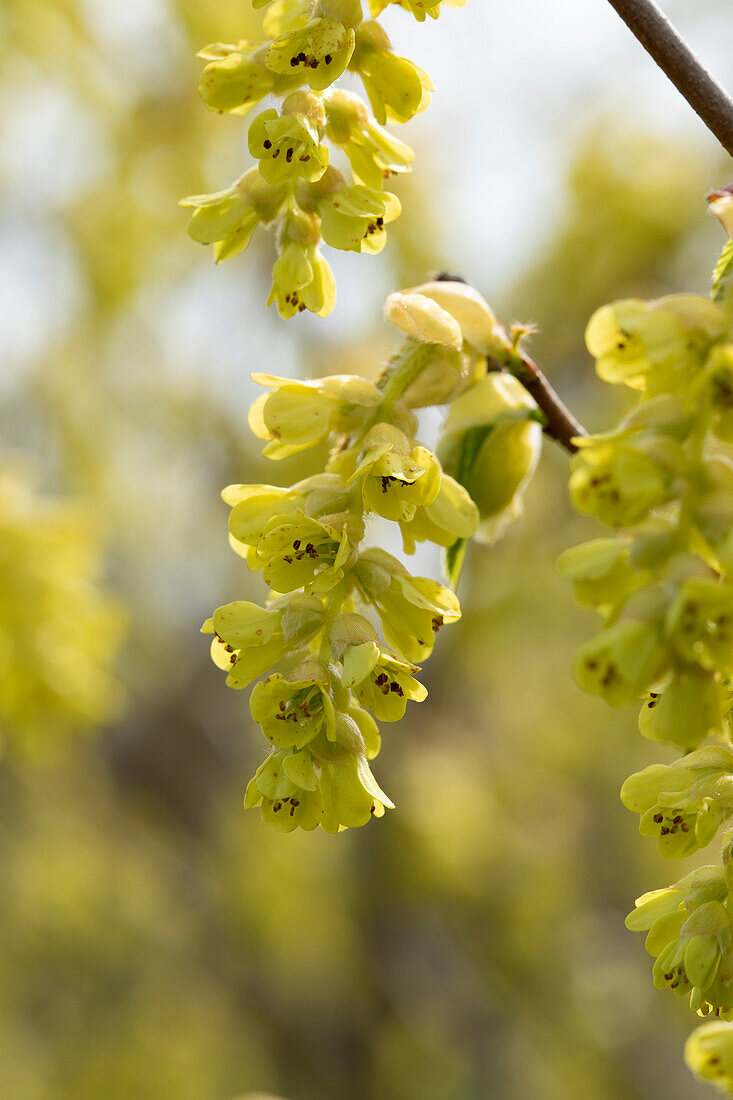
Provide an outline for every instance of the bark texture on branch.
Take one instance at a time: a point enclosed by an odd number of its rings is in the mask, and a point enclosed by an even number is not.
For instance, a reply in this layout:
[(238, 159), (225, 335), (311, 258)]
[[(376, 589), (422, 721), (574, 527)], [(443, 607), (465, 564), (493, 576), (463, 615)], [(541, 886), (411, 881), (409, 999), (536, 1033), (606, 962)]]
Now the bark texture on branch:
[(705, 67), (653, 0), (608, 0), (611, 5), (654, 60), (729, 154), (733, 157), (733, 100)]

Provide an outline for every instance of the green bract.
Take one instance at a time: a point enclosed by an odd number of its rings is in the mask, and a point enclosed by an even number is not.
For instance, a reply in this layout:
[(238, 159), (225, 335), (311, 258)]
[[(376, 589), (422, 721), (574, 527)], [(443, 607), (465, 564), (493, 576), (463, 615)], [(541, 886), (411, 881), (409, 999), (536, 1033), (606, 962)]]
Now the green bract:
[[(385, 319), (411, 338), (414, 349), (422, 345), (423, 365), (419, 373), (405, 390), (404, 400), (412, 408), (452, 401), (468, 388), (482, 381), (486, 374), (486, 357), (507, 348), (509, 341), (505, 332), (481, 295), (464, 284), (447, 281), (428, 283), (390, 295), (385, 306)], [(529, 400), (525, 392), (523, 400)]]
[(536, 468), (541, 448), (541, 427), (534, 417), (537, 406), (518, 381), (510, 375), (496, 372), (488, 375), (453, 402), (438, 453), (444, 469), (466, 488), (479, 512), (478, 536), (488, 542), (494, 542), (521, 513), (523, 494)]

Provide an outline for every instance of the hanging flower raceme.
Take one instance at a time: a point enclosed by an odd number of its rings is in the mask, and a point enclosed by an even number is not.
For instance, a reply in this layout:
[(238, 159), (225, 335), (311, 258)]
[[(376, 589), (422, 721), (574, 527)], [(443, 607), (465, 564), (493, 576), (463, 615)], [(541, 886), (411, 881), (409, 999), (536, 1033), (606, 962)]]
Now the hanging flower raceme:
[[(237, 600), (218, 609), (201, 629), (211, 636), (212, 658), (234, 689), (254, 684), (250, 706), (252, 719), (260, 726), (271, 751), (247, 788), (245, 806), (258, 806), (265, 821), (281, 831), (320, 827), (330, 832), (361, 825), (394, 805), (372, 775), (370, 764), (381, 748), (378, 723), (400, 721), (411, 704), (427, 698), (418, 666), (431, 655), (440, 629), (460, 619), (460, 604), (453, 590), (431, 577), (413, 576), (404, 564), (380, 548), (363, 546), (370, 517), (398, 525), (408, 552), (421, 540), (446, 548), (475, 534), (482, 517), (468, 490), (443, 469), (431, 450), (415, 438), (416, 420), (411, 410), (420, 398), (420, 375), (431, 372), (449, 342), (459, 360), (471, 361), (461, 387), (471, 386), (484, 416), (488, 406), (482, 393), (489, 347), (503, 332), (481, 297), (464, 285), (429, 284), (403, 295), (406, 304), (399, 317), (431, 318), (417, 333), (412, 331), (377, 383), (344, 374), (306, 382), (266, 375), (252, 376), (269, 390), (250, 409), (249, 426), (265, 444), (264, 455), (275, 460), (298, 454), (325, 440), (330, 444), (324, 470), (291, 485), (230, 485), (221, 495), (230, 508), (230, 544), (271, 590), (266, 605)], [(510, 378), (510, 394), (497, 405), (516, 424), (534, 407), (520, 401)], [(510, 507), (517, 485), (501, 506)]]
[(713, 1014), (724, 1019), (733, 1018), (733, 932), (730, 921), (728, 891), (725, 874), (722, 868), (704, 867), (683, 878), (673, 887), (648, 893), (637, 899), (635, 910), (626, 919), (627, 928), (636, 931), (647, 931), (646, 949), (656, 960), (653, 969), (654, 986), (659, 989), (669, 989), (678, 996), (688, 995), (692, 1009), (700, 1015)]
[[(387, 242), (386, 226), (402, 212), (396, 196), (381, 190), (389, 175), (410, 171), (414, 155), (411, 149), (382, 128), (387, 119), (405, 123), (428, 104), (432, 86), (426, 74), (409, 60), (395, 55), (388, 38), (376, 20), (364, 22), (362, 0), (266, 0), (253, 6), (263, 9), (263, 30), (269, 41), (260, 44), (247, 41), (209, 44), (199, 55), (207, 62), (198, 86), (206, 107), (218, 113), (246, 114), (270, 95), (283, 102), (259, 113), (249, 124), (248, 149), (259, 164), (228, 190), (183, 199), (182, 204), (195, 210), (188, 229), (194, 240), (214, 245), (217, 262), (245, 251), (256, 225), (275, 226), (278, 252), (268, 304), (276, 304), (281, 316), (287, 319), (307, 310), (325, 317), (335, 304), (335, 281), (319, 247), (322, 241), (334, 248), (371, 254), (381, 251)], [(348, 68), (361, 76), (371, 107), (353, 93), (332, 87)], [(344, 152), (351, 168), (351, 180), (330, 168), (329, 142)], [(409, 0), (408, 6), (418, 20), (439, 15), (439, 2)], [(462, 0), (442, 0), (448, 6), (461, 6)]]
[[(720, 832), (729, 843), (733, 800), (733, 749), (731, 723), (733, 672), (733, 465), (723, 446), (733, 438), (733, 313), (732, 309), (733, 249), (729, 241), (715, 270), (711, 298), (680, 294), (651, 302), (626, 300), (602, 307), (591, 319), (585, 336), (601, 379), (637, 390), (640, 400), (615, 431), (581, 440), (571, 466), (570, 497), (577, 510), (619, 530), (618, 537), (599, 539), (564, 552), (559, 569), (572, 582), (578, 603), (596, 608), (606, 621), (602, 632), (579, 648), (574, 671), (579, 686), (617, 706), (641, 701), (639, 729), (646, 738), (675, 746), (686, 754), (671, 764), (653, 764), (628, 779), (620, 792), (623, 803), (640, 817), (640, 833), (656, 839), (662, 857), (683, 858), (708, 846)], [(733, 1021), (733, 935), (730, 906), (733, 887), (733, 848), (725, 843), (722, 866), (702, 867), (670, 888), (644, 895), (626, 921), (629, 928), (648, 931), (647, 949), (654, 958), (654, 986), (689, 996), (692, 1011)], [(733, 1095), (730, 1026), (711, 1024), (698, 1029), (689, 1040), (685, 1056), (693, 1071)], [(729, 229), (730, 194), (721, 191), (710, 196), (712, 209)]]

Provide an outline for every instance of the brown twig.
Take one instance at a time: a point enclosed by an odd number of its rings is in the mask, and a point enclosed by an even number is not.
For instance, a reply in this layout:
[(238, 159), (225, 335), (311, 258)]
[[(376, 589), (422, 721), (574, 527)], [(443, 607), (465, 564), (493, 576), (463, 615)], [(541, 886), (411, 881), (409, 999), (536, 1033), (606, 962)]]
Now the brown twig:
[(568, 409), (553, 388), (546, 377), (531, 357), (518, 348), (504, 366), (518, 379), (535, 401), (545, 418), (543, 429), (546, 435), (556, 441), (567, 451), (572, 454), (579, 450), (573, 439), (586, 436), (588, 433)]
[(653, 0), (609, 0), (610, 4), (654, 60), (729, 154), (733, 157), (733, 100), (705, 67)]
[[(567, 408), (533, 359), (523, 351), (520, 345), (510, 345), (507, 339), (506, 354), (488, 358), (488, 366), (490, 370), (506, 370), (518, 379), (536, 402), (544, 417), (543, 429), (546, 435), (556, 441), (572, 455), (579, 449), (572, 439), (587, 436), (587, 432)], [(463, 277), (445, 272), (441, 272), (435, 277), (437, 281), (462, 283), (469, 285)]]

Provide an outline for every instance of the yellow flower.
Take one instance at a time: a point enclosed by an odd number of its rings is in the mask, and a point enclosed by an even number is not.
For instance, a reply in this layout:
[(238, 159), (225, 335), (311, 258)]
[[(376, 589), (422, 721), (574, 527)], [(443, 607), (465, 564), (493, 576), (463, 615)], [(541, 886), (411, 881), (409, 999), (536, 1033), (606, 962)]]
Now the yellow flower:
[(411, 442), (403, 432), (389, 424), (377, 424), (364, 438), (358, 464), (348, 483), (362, 479), (362, 492), (365, 509), (396, 522), (410, 522), (419, 508), (432, 502), (439, 492), (441, 480), (440, 465), (429, 450), (419, 445), (411, 446)]
[(348, 431), (356, 429), (366, 418), (369, 410), (377, 406), (381, 399), (380, 392), (371, 381), (353, 375), (331, 375), (321, 380), (303, 382), (265, 374), (252, 374), (253, 380), (261, 385), (270, 387), (274, 392), (262, 396), (251, 407), (248, 420), (250, 428), (257, 437), (269, 442), (262, 452), (268, 457), (275, 459), (285, 458), (311, 447), (323, 439), (332, 431)]
[(357, 29), (356, 43), (349, 67), (360, 75), (377, 122), (384, 125), (388, 119), (405, 123), (428, 106), (433, 86), (427, 74), (407, 59), (394, 54), (388, 36), (377, 22), (365, 22)]

